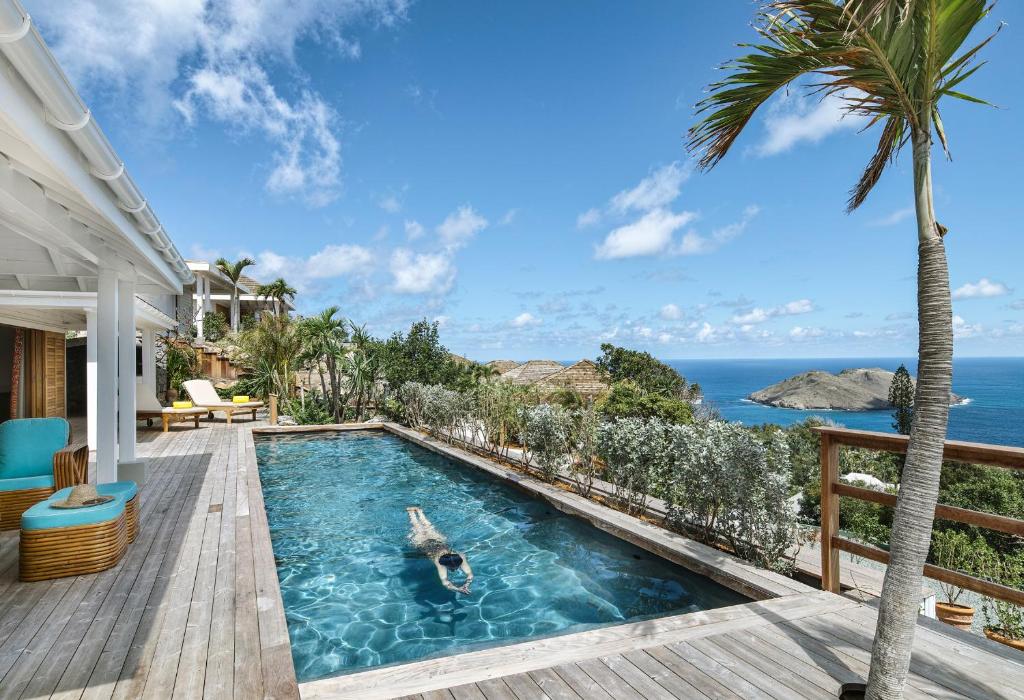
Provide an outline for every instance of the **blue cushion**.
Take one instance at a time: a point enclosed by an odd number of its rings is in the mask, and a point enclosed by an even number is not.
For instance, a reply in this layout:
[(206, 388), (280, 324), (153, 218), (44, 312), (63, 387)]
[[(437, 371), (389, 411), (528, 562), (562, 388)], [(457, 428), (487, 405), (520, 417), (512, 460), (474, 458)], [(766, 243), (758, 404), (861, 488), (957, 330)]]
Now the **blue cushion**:
[(21, 523), (21, 530), (38, 530), (95, 524), (116, 519), (125, 509), (125, 501), (121, 498), (115, 498), (107, 503), (82, 508), (70, 509), (53, 508), (51, 504), (59, 500), (65, 500), (70, 492), (70, 488), (59, 491), (46, 500), (34, 505), (22, 514)]
[(54, 480), (52, 472), (46, 475), (40, 476), (23, 477), (4, 479), (0, 479), (0, 492), (45, 488), (54, 488)]
[(40, 476), (53, 473), (53, 454), (68, 445), (70, 425), (64, 418), (31, 418), (10, 420), (0, 423), (0, 479)]
[(135, 497), (137, 493), (137, 484), (133, 481), (128, 480), (101, 484), (97, 486), (98, 493), (104, 495), (114, 495), (120, 498), (126, 502)]

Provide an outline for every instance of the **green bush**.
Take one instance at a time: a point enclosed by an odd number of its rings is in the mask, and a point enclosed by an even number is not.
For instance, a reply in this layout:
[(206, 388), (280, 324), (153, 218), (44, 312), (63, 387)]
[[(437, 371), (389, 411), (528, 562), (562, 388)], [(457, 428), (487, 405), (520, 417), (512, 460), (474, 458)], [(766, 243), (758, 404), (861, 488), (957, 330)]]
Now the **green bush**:
[(326, 401), (318, 392), (307, 392), (304, 397), (288, 399), (282, 402), (282, 413), (291, 416), (298, 425), (320, 425), (332, 423), (332, 417)]
[(213, 342), (220, 340), (228, 335), (230, 329), (226, 318), (221, 312), (216, 311), (204, 314), (203, 326), (205, 340)]
[(167, 372), (168, 389), (175, 390), (182, 396), (185, 392), (183, 382), (200, 377), (200, 360), (197, 352), (189, 343), (168, 338), (163, 339), (165, 350), (164, 354)]
[(624, 380), (613, 385), (610, 392), (598, 401), (597, 409), (606, 419), (631, 418), (656, 419), (672, 424), (687, 424), (693, 422), (692, 406), (686, 401), (648, 392), (631, 380)]

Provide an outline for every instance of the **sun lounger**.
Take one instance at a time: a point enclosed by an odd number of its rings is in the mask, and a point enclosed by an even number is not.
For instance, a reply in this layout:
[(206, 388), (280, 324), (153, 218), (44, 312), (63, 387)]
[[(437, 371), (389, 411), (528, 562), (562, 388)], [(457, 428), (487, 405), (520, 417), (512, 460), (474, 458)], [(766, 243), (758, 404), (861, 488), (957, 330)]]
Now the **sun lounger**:
[(206, 409), (197, 407), (185, 408), (162, 407), (154, 394), (144, 385), (136, 385), (136, 419), (151, 421), (155, 418), (161, 418), (163, 431), (167, 433), (171, 422), (193, 420), (195, 428), (199, 428), (199, 418), (209, 413)]
[(184, 388), (195, 405), (204, 409), (212, 415), (215, 412), (221, 412), (225, 414), (227, 424), (231, 424), (233, 414), (251, 412), (253, 421), (255, 420), (257, 409), (263, 407), (264, 403), (260, 401), (251, 401), (243, 403), (235, 403), (229, 400), (221, 399), (210, 381), (206, 380), (190, 380), (183, 383)]

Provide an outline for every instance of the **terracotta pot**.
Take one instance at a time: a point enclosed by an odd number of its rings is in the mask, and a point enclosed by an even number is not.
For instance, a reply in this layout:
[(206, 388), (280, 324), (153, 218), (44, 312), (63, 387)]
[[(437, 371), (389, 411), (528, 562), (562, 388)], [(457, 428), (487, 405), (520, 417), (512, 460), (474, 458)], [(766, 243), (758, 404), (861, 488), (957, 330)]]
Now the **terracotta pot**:
[(971, 629), (973, 619), (975, 612), (973, 607), (950, 603), (936, 602), (936, 615), (939, 620), (954, 627), (967, 631)]
[(987, 638), (1023, 652), (1024, 652), (1024, 639), (1014, 639), (1003, 635), (1000, 630), (992, 628), (985, 628), (984, 632)]
[(839, 700), (863, 700), (866, 692), (866, 684), (860, 683), (846, 683), (841, 686), (839, 694)]

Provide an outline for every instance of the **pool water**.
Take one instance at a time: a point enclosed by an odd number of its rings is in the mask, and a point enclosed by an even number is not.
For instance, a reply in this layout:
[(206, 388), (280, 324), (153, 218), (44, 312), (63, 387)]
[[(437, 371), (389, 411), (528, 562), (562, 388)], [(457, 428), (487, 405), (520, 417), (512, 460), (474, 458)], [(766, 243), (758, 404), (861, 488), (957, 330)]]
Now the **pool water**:
[[(609, 625), (748, 602), (746, 598), (714, 582), (635, 547), (475, 469), (454, 462), (393, 435), (375, 431), (309, 436), (259, 436), (255, 446), (296, 671), (300, 681)], [(475, 575), (470, 595), (455, 594), (441, 587), (433, 563), (410, 546), (407, 506), (419, 506), (452, 547), (467, 556)], [(460, 584), (462, 573), (450, 577)]]

